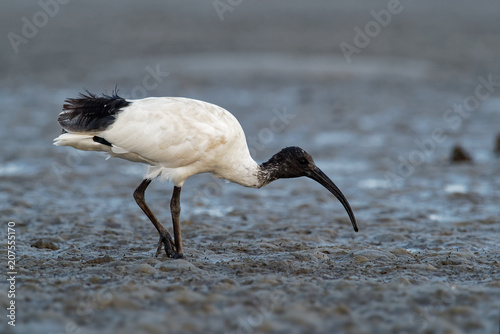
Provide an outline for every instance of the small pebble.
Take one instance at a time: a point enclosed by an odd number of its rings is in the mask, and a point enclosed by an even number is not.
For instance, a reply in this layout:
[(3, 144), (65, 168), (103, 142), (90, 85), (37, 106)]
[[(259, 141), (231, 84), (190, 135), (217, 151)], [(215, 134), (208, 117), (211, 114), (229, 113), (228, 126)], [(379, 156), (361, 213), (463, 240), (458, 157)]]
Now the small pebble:
[(145, 274), (154, 274), (156, 270), (155, 268), (148, 264), (144, 263), (134, 266), (133, 269), (134, 271)]
[(500, 133), (499, 133), (496, 138), (495, 141), (494, 153), (498, 154), (499, 156), (500, 154)]
[(354, 262), (357, 264), (362, 264), (367, 262), (370, 260), (366, 257), (361, 255), (356, 255), (354, 258)]
[(452, 151), (451, 162), (471, 162), (472, 160), (471, 156), (470, 155), (465, 149), (458, 145), (455, 145)]
[(46, 249), (55, 250), (59, 250), (59, 247), (58, 247), (53, 243), (49, 241), (45, 241), (40, 239), (38, 240), (32, 244), (30, 245), (33, 247), (40, 249)]

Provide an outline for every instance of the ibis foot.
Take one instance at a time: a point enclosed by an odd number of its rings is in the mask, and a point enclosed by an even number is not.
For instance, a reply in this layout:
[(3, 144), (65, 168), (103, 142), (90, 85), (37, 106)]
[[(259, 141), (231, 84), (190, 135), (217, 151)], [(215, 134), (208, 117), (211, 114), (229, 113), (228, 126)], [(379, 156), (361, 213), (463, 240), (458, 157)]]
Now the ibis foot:
[[(165, 233), (161, 233), (159, 238), (158, 247), (155, 256), (156, 258), (161, 252), (164, 245), (165, 252), (168, 258), (179, 258), (179, 254), (177, 252), (175, 248), (174, 243), (169, 233), (165, 231)], [(182, 254), (180, 254), (180, 257), (182, 257)]]
[(171, 256), (171, 258), (176, 259), (183, 259), (184, 257), (184, 256), (181, 252), (180, 254), (176, 252)]

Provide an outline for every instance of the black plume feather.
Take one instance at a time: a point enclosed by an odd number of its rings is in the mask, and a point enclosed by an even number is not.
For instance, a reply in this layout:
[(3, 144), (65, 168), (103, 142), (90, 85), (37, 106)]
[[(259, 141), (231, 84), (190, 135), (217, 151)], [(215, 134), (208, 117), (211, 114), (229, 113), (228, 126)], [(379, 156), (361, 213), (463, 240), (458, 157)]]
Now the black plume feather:
[(116, 87), (112, 95), (103, 94), (99, 95), (93, 94), (86, 90), (86, 94), (80, 93), (78, 98), (72, 98), (66, 99), (63, 107), (63, 111), (59, 116), (58, 120), (63, 129), (69, 132), (92, 132), (101, 131), (105, 129), (113, 123), (115, 119), (115, 115), (131, 103), (117, 95)]

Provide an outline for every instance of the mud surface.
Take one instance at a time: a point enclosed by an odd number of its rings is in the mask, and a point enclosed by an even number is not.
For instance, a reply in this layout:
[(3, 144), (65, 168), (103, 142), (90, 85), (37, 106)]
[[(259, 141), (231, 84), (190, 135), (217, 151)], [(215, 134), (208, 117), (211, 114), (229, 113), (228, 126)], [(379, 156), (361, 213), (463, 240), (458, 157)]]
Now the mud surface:
[[(391, 16), (390, 21), (347, 61), (339, 47), (341, 41), (355, 46), (355, 29), (375, 20), (369, 11), (387, 9), (388, 1), (337, 2), (329, 5), (322, 1), (253, 2), (244, 0), (219, 17), (212, 2), (187, 5), (182, 2), (84, 1), (57, 5), (44, 10), (38, 3), (5, 2), (0, 13), (1, 49), (0, 179), (1, 255), (7, 263), (7, 221), (15, 222), (16, 250), (16, 327), (7, 325), (8, 284), (0, 283), (1, 333), (457, 333), (498, 333), (500, 324), (500, 254), (499, 239), (500, 167), (494, 144), (500, 129), (500, 48), (499, 3), (458, 1), (442, 3), (401, 1), (400, 12)], [(201, 175), (189, 179), (183, 188), (181, 217), (186, 259), (153, 258), (158, 234), (131, 197), (145, 170), (141, 165), (51, 145), (52, 139), (61, 132), (56, 120), (64, 99), (83, 90), (111, 92), (117, 84), (122, 96), (137, 98), (148, 96), (186, 96), (216, 103), (231, 111), (241, 122), (256, 161), (264, 161), (284, 146), (297, 145), (307, 150), (347, 196), (359, 221), (360, 233), (354, 233), (342, 205), (323, 188), (309, 179), (281, 180), (257, 191)], [(146, 195), (149, 204), (170, 230), (169, 204), (172, 185), (153, 182)], [(458, 144), (473, 161), (451, 162), (452, 152)], [(24, 38), (15, 48), (9, 40), (10, 31)], [(23, 28), (27, 21), (37, 23), (36, 29)]]

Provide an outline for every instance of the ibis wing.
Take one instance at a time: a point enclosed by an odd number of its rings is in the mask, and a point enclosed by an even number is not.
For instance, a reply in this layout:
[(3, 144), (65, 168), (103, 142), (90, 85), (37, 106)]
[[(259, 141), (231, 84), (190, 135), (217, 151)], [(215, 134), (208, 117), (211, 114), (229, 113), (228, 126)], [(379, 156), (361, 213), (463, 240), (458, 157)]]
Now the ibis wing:
[(175, 168), (192, 164), (209, 155), (213, 149), (218, 148), (228, 142), (234, 135), (234, 121), (240, 129), (239, 124), (233, 116), (222, 108), (205, 102), (181, 98), (148, 98), (146, 99), (132, 101), (131, 105), (124, 109), (112, 125), (99, 135), (122, 151), (117, 154), (128, 152), (138, 155), (149, 161), (155, 162), (166, 168)]

